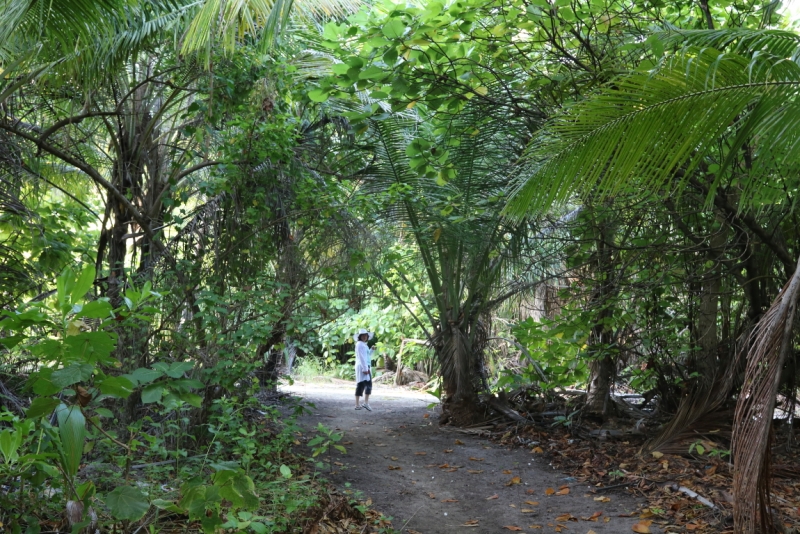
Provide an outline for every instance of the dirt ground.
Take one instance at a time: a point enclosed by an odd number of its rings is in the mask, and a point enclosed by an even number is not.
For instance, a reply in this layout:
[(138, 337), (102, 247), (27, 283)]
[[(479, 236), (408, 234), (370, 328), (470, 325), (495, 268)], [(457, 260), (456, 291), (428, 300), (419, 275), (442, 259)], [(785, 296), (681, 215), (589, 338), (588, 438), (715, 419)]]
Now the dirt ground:
[[(429, 406), (437, 401), (432, 395), (376, 384), (369, 402), (374, 411), (354, 410), (353, 384), (296, 383), (280, 388), (313, 404), (312, 414), (301, 417), (300, 423), (312, 436), (318, 423), (342, 432), (347, 454), (334, 454), (334, 473), (324, 475), (341, 489), (358, 491), (371, 500), (376, 509), (393, 518), (393, 526), (398, 532), (428, 534), (463, 532), (502, 532), (624, 533), (634, 532), (633, 527), (639, 521), (637, 511), (644, 503), (627, 494), (624, 487), (592, 494), (593, 488), (554, 470), (543, 454), (531, 453), (529, 448), (508, 449), (481, 438), (438, 426), (438, 406)], [(653, 524), (648, 530), (655, 534), (662, 532)]]

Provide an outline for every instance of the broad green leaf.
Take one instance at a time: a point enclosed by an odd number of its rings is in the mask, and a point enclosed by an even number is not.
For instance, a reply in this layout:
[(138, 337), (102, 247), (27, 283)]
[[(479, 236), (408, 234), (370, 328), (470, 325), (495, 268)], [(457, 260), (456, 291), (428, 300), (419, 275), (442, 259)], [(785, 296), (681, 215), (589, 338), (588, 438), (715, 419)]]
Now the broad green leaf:
[(32, 402), (26, 413), (26, 418), (33, 419), (51, 414), (56, 407), (60, 404), (59, 400), (48, 397), (37, 397)]
[(142, 389), (141, 395), (141, 399), (143, 404), (159, 402), (163, 396), (164, 388), (161, 384), (155, 384), (146, 387)]
[(52, 368), (44, 368), (32, 374), (29, 380), (31, 387), (35, 393), (41, 396), (47, 396), (55, 394), (61, 391), (61, 387), (53, 383), (51, 377), (54, 371)]
[(110, 316), (113, 309), (109, 302), (102, 300), (97, 300), (84, 304), (80, 312), (76, 314), (76, 318), (86, 317), (87, 318), (106, 318)]
[(91, 363), (95, 362), (112, 363), (109, 358), (115, 347), (116, 343), (115, 339), (109, 332), (88, 332), (69, 337), (64, 340), (65, 356), (67, 359), (82, 361)]
[(290, 468), (289, 467), (285, 465), (281, 465), (280, 467), (280, 471), (282, 476), (287, 479), (292, 477), (292, 473)]
[(178, 394), (179, 399), (196, 408), (201, 407), (202, 403), (202, 397), (196, 394), (192, 393), (183, 392)]
[(386, 70), (381, 68), (373, 65), (364, 70), (360, 72), (359, 77), (361, 79), (373, 79), (385, 77), (390, 73)]
[(127, 378), (121, 376), (117, 377), (109, 377), (96, 384), (102, 394), (115, 396), (123, 399), (128, 397), (133, 392), (134, 384)]
[(164, 375), (164, 372), (158, 370), (143, 368), (139, 368), (124, 376), (134, 382), (138, 385), (147, 384), (159, 378)]
[(72, 304), (82, 299), (93, 285), (96, 273), (95, 268), (92, 264), (86, 264), (72, 289), (70, 297)]
[(83, 448), (86, 435), (85, 418), (80, 408), (75, 405), (69, 407), (65, 404), (61, 403), (56, 410), (59, 427), (59, 433), (64, 454), (64, 470), (70, 476), (74, 476), (77, 472), (83, 452)]
[(84, 382), (90, 379), (95, 366), (84, 363), (73, 363), (61, 369), (54, 371), (50, 378), (51, 382), (56, 386), (60, 388), (64, 388), (80, 382)]
[(4, 456), (5, 463), (9, 464), (15, 462), (18, 457), (18, 450), (22, 440), (22, 431), (7, 429), (0, 433), (0, 452)]
[(173, 362), (170, 366), (166, 371), (167, 376), (174, 378), (181, 378), (184, 374), (192, 369), (194, 365), (193, 362)]
[(401, 20), (395, 19), (391, 20), (384, 25), (382, 29), (383, 33), (387, 38), (392, 39), (396, 39), (400, 37), (404, 34), (406, 29), (406, 26)]
[(116, 488), (106, 496), (105, 502), (114, 518), (122, 520), (128, 520), (135, 521), (141, 519), (146, 513), (150, 506), (146, 496), (138, 489), (128, 486), (122, 486)]
[(309, 99), (313, 102), (320, 102), (318, 103), (324, 102), (328, 99), (329, 95), (327, 91), (320, 89), (314, 89), (316, 90), (309, 91), (308, 95)]

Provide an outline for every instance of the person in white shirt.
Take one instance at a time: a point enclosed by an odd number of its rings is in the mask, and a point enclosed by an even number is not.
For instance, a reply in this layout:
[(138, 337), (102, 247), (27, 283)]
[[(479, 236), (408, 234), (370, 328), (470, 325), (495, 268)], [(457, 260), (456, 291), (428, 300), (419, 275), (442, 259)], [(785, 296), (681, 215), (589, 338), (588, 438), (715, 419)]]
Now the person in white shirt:
[[(365, 329), (361, 329), (354, 335), (355, 345), (355, 378), (356, 382), (355, 403), (355, 409), (359, 410), (363, 408), (371, 412), (372, 410), (368, 403), (372, 390), (372, 379), (370, 366), (371, 351), (367, 345), (367, 341), (373, 338), (373, 334)], [(360, 403), (362, 392), (364, 395), (364, 404)]]

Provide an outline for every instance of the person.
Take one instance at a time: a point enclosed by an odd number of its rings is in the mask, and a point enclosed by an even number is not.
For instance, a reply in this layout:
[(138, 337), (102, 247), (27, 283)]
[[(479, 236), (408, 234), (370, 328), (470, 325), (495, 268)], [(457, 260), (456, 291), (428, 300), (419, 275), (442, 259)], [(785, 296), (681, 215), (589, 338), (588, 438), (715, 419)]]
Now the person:
[[(355, 403), (355, 409), (359, 410), (363, 408), (368, 411), (372, 411), (369, 402), (369, 397), (372, 392), (372, 379), (370, 366), (371, 364), (370, 358), (371, 352), (366, 342), (374, 337), (372, 333), (362, 328), (354, 335), (355, 345), (355, 378), (356, 382)], [(362, 392), (364, 395), (364, 404), (360, 403)]]

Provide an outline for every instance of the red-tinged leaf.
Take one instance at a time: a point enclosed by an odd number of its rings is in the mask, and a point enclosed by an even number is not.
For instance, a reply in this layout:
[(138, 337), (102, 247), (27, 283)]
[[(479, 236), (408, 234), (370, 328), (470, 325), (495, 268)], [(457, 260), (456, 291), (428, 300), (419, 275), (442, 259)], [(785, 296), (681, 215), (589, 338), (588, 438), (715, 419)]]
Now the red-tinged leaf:
[(508, 469), (506, 469), (502, 471), (503, 474), (507, 474), (508, 475), (512, 474), (512, 471)]
[(474, 520), (469, 520), (462, 524), (461, 526), (468, 527), (477, 527), (479, 523), (479, 519), (472, 519)]
[(469, 460), (473, 461), (477, 461), (479, 462), (484, 461), (484, 458), (470, 457)]
[(652, 520), (644, 520), (640, 521), (632, 526), (633, 531), (639, 534), (651, 534), (650, 525), (652, 524)]
[(427, 414), (427, 413), (423, 415), (424, 416), (422, 417), (426, 419), (430, 417), (430, 414)]
[(459, 502), (458, 500), (454, 499), (445, 499), (440, 501), (443, 503), (452, 503)]
[(535, 490), (531, 489), (527, 489), (526, 492), (526, 494), (531, 495), (535, 493)]
[(554, 494), (555, 492), (556, 491), (552, 488), (548, 487), (545, 491), (545, 494), (549, 496)]
[(498, 494), (495, 494), (491, 496), (487, 498), (485, 499), (487, 500), (494, 500), (499, 498)]
[(504, 485), (509, 486), (520, 484), (521, 484), (521, 478), (517, 476), (511, 479)]
[(554, 494), (560, 496), (567, 495), (570, 493), (570, 489), (568, 488), (565, 488), (561, 489), (557, 492)]
[(509, 526), (504, 526), (503, 528), (510, 531), (522, 531), (523, 529), (517, 526), (507, 525)]
[(555, 520), (560, 522), (564, 522), (572, 520), (577, 520), (572, 514), (568, 513), (564, 513), (557, 517), (556, 518)]
[(395, 466), (389, 465), (388, 468), (388, 470), (392, 471), (395, 470), (399, 470), (403, 469), (399, 466)]
[(445, 469), (450, 468), (450, 465), (447, 463), (437, 466), (441, 469)]
[(420, 456), (426, 455), (428, 453), (424, 452), (416, 452), (413, 454)]
[(536, 447), (534, 447), (531, 451), (531, 453), (541, 454), (544, 452), (542, 448), (538, 446)]

